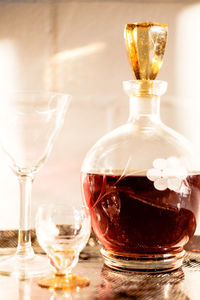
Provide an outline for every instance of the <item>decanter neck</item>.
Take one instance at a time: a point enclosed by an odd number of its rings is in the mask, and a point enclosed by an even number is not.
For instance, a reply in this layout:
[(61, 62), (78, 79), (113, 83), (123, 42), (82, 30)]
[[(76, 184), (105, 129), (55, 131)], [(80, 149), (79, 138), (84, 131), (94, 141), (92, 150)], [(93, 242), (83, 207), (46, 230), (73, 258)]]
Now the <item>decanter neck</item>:
[(161, 121), (160, 120), (160, 96), (148, 96), (144, 97), (130, 96), (130, 104), (129, 117), (128, 122), (142, 121), (142, 123), (157, 122)]

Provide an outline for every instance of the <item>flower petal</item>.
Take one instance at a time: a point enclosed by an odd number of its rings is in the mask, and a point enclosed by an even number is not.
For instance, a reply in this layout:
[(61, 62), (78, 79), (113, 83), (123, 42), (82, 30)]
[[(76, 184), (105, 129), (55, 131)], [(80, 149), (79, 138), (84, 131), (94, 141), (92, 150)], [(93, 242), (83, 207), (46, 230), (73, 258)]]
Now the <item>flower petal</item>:
[(182, 181), (181, 179), (176, 177), (171, 177), (173, 178), (168, 178), (167, 183), (169, 189), (175, 191), (175, 192), (179, 192), (181, 185)]
[(153, 165), (155, 169), (163, 169), (161, 170), (165, 169), (167, 165), (167, 161), (165, 159), (159, 158), (157, 160), (156, 158), (153, 162)]
[(187, 169), (185, 167), (181, 167), (181, 171), (180, 174), (181, 172), (180, 177), (182, 180), (187, 178), (188, 174)]
[(156, 169), (151, 169), (147, 170), (147, 171), (146, 175), (149, 180), (154, 181), (160, 177), (161, 175), (161, 174), (160, 170)]
[(162, 191), (166, 190), (168, 186), (167, 183), (167, 179), (165, 178), (157, 178), (159, 179), (155, 180), (154, 185), (154, 187), (158, 190)]
[(172, 176), (173, 172), (173, 169), (172, 169), (167, 168), (163, 170), (162, 175), (163, 178), (167, 178), (171, 176)]
[(163, 177), (175, 177), (183, 179), (186, 179), (187, 175), (187, 171), (184, 167), (181, 167), (177, 168), (166, 168), (163, 172)]
[(168, 168), (171, 168), (176, 169), (180, 167), (181, 165), (180, 160), (176, 157), (169, 157), (167, 160), (167, 164)]

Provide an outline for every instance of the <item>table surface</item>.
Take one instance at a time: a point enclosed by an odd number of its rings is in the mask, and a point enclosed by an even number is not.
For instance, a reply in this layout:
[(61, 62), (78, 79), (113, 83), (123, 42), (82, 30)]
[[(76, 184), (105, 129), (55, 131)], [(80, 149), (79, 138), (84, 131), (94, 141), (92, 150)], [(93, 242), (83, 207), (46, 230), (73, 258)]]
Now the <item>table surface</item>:
[(129, 299), (142, 300), (164, 300), (168, 299), (179, 300), (200, 300), (200, 254), (188, 252), (182, 269), (169, 273), (155, 274), (128, 272), (122, 272), (111, 270), (105, 266), (99, 252), (99, 246), (91, 247), (88, 246), (81, 255), (78, 265), (74, 269), (74, 273), (83, 275), (90, 279), (90, 284), (88, 287), (81, 289), (77, 292), (67, 293), (69, 292), (60, 292), (50, 291), (44, 288), (40, 288), (37, 283), (38, 278), (26, 280), (19, 280), (12, 277), (0, 276), (0, 300), (28, 300), (67, 299), (96, 300), (117, 299), (125, 300)]

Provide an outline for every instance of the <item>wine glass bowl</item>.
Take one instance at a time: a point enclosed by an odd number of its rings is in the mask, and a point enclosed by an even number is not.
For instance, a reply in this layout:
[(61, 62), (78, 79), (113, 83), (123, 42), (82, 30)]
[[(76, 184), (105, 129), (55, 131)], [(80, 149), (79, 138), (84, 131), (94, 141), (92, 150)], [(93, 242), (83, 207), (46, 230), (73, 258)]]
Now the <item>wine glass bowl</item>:
[(4, 101), (2, 109), (0, 113), (1, 120), (0, 121), (0, 132), (1, 144), (4, 151), (9, 159), (9, 164), (13, 171), (20, 174), (36, 173), (46, 160), (50, 152), (56, 136), (63, 123), (65, 114), (69, 104), (69, 95), (62, 94), (46, 93), (38, 92), (34, 93), (28, 92), (19, 92), (15, 93), (8, 93), (4, 95)]
[(90, 219), (88, 210), (84, 207), (79, 208), (74, 206), (68, 207), (65, 205), (58, 205), (44, 205), (39, 208), (36, 219), (36, 230), (38, 241), (41, 246), (47, 254), (50, 263), (54, 271), (54, 273), (49, 276), (40, 279), (39, 285), (43, 287), (58, 289), (72, 289), (79, 287), (87, 286), (89, 283), (88, 279), (84, 278), (84, 277), (71, 274), (71, 271), (78, 262), (79, 254), (86, 244), (90, 235)]

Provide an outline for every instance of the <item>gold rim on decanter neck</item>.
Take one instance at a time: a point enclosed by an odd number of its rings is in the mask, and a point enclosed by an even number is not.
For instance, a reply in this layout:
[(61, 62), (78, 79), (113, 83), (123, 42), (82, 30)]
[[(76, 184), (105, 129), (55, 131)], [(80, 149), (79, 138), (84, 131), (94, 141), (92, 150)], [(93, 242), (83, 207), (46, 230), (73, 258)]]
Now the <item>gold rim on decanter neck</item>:
[(158, 96), (158, 97), (162, 95), (166, 92), (168, 83), (166, 81), (154, 80), (130, 80), (128, 81), (123, 81), (123, 88), (126, 93), (129, 97), (147, 97)]
[(126, 44), (127, 53), (129, 58), (129, 62), (133, 73), (138, 80), (154, 80), (156, 77), (161, 67), (163, 62), (163, 58), (165, 50), (167, 38), (167, 32), (168, 28), (166, 24), (162, 24), (151, 22), (144, 22), (142, 23), (132, 23), (126, 24), (124, 32), (124, 36)]

